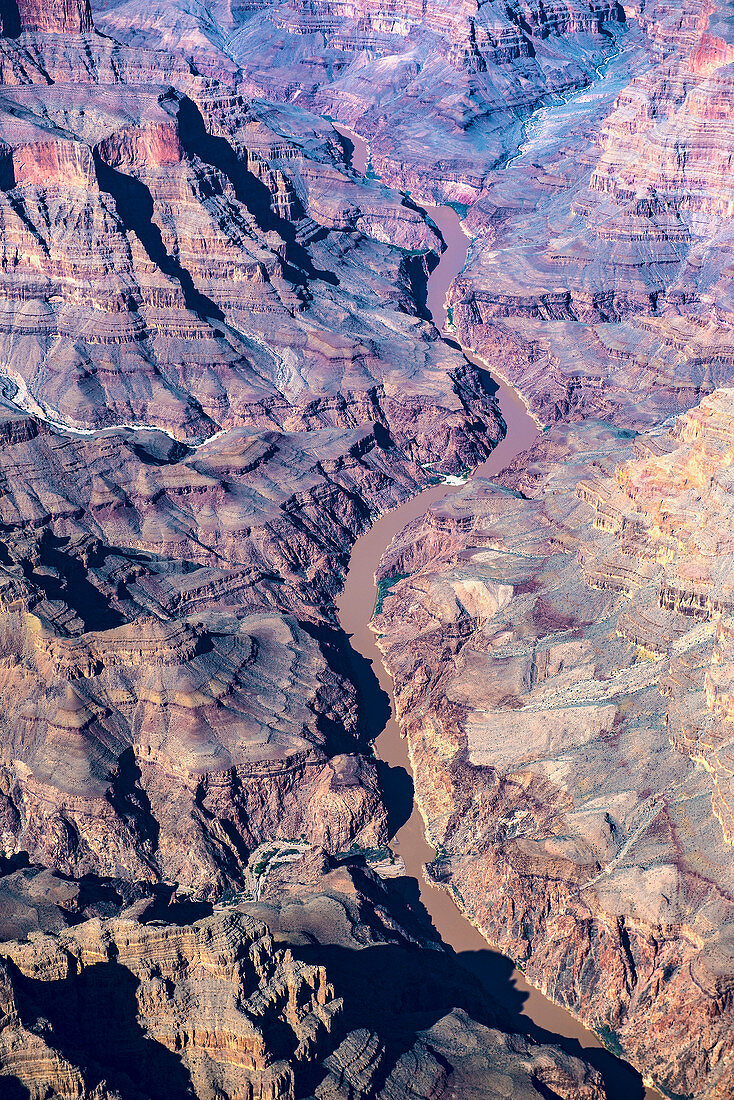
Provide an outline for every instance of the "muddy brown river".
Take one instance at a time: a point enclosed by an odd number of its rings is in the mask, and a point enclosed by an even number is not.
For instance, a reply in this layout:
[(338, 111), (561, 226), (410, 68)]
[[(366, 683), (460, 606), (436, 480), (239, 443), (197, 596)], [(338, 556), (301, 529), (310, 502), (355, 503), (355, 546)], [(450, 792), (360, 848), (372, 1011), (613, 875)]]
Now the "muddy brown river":
[[(438, 483), (381, 516), (367, 532), (359, 538), (353, 548), (344, 589), (337, 602), (340, 625), (350, 637), (352, 647), (367, 660), (390, 702), (390, 717), (374, 743), (378, 756), (392, 767), (401, 768), (413, 777), (407, 746), (396, 721), (392, 679), (384, 666), (371, 625), (377, 593), (375, 575), (380, 558), (392, 540), (409, 522), (425, 513), (431, 505), (462, 486)], [(406, 873), (417, 881), (420, 897), (444, 943), (457, 952), (481, 951), (496, 955), (476, 927), (464, 916), (446, 889), (432, 885), (424, 876), (424, 866), (434, 858), (435, 851), (426, 839), (424, 824), (417, 804), (413, 803), (409, 818), (392, 839), (391, 847), (404, 861)], [(445, 301), (449, 285), (465, 264), (470, 242), (453, 207), (423, 206), (440, 231), (447, 247), (428, 281), (427, 305), (443, 336), (450, 338)], [(603, 1049), (600, 1039), (563, 1008), (553, 1003), (527, 982), (522, 973), (514, 969), (505, 996), (522, 1001), (521, 1013), (543, 1030), (578, 1042), (577, 1053), (587, 1052), (587, 1058), (602, 1068), (598, 1052)], [(540, 430), (520, 395), (494, 372), (500, 408), (508, 430), (487, 460), (476, 468), (473, 476), (494, 476), (531, 445)], [(610, 1100), (662, 1100), (653, 1089), (643, 1089), (636, 1074), (622, 1062), (605, 1053), (604, 1073)], [(346, 126), (335, 124), (337, 131), (352, 144), (351, 165), (355, 171), (366, 175), (370, 159), (368, 142)], [(463, 347), (466, 358), (486, 370), (492, 368)], [(502, 981), (489, 991), (498, 1000), (503, 1001)]]

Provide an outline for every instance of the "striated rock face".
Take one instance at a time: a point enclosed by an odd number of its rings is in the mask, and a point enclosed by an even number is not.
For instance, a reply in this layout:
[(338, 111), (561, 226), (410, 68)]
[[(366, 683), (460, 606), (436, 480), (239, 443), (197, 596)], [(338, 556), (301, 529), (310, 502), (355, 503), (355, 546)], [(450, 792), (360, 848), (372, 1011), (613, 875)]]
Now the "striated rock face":
[(0, 849), (71, 878), (95, 876), (130, 885), (170, 883), (199, 898), (244, 885), (250, 855), (268, 841), (318, 845), (332, 853), (384, 845), (387, 826), (376, 769), (358, 725), (357, 700), (330, 607), (352, 543), (374, 516), (426, 482), (425, 462), (455, 472), (488, 453), (502, 429), (497, 407), (478, 372), (420, 316), (419, 297), (441, 241), (413, 203), (379, 185), (354, 179), (332, 125), (294, 108), (251, 102), (232, 68), (204, 76), (173, 41), (166, 50), (119, 42), (94, 30), (88, 4), (20, 2), (4, 6), (4, 37), (0, 38), (0, 533)]
[(5, 0), (2, 7), (3, 34), (11, 36), (25, 32), (36, 32), (60, 34), (81, 34), (91, 32), (93, 28), (92, 17), (89, 0), (54, 0), (50, 4), (42, 0)]
[(4, 944), (0, 978), (3, 1014), (0, 1036), (1, 1072), (34, 1098), (49, 1095), (111, 1097), (134, 1095), (176, 1097), (257, 1096), (265, 1100), (294, 1096), (294, 1075), (323, 1048), (341, 1007), (323, 969), (296, 961), (288, 950), (276, 949), (264, 925), (239, 913), (221, 913), (186, 927), (146, 926), (130, 920), (92, 921), (56, 937), (38, 936), (29, 944)]
[(498, 485), (480, 481), (436, 506), (399, 536), (382, 562), (383, 576), (405, 576), (388, 590), (374, 627), (396, 684), (399, 713), (409, 740), (420, 804), (438, 853), (431, 873), (451, 889), (491, 941), (522, 962), (531, 981), (576, 1013), (673, 1094), (723, 1098), (732, 1092), (732, 1002), (734, 951), (730, 677), (732, 548), (730, 483), (734, 456), (734, 391), (721, 389), (667, 429), (640, 436), (593, 423), (550, 430)]
[[(212, 1098), (257, 1096), (265, 1100), (308, 1096), (338, 1100), (401, 1097), (478, 1097), (499, 1086), (529, 1100), (543, 1090), (568, 1100), (605, 1100), (600, 1076), (577, 1059), (474, 1020), (464, 1008), (445, 1009), (458, 976), (443, 951), (416, 952), (392, 923), (384, 925), (379, 892), (371, 903), (358, 888), (376, 891), (367, 878), (359, 885), (343, 871), (322, 872), (319, 893), (294, 884), (268, 905), (228, 907), (184, 926), (158, 920), (153, 925), (126, 918), (88, 921), (54, 935), (36, 933), (28, 943), (5, 943), (0, 954), (0, 1087), (35, 1099), (46, 1096), (112, 1098), (123, 1096)], [(314, 946), (313, 932), (332, 946)]]
[(477, 197), (488, 170), (507, 153), (519, 118), (545, 95), (587, 83), (604, 50), (603, 24), (624, 18), (617, 2), (497, 3), (450, 3), (441, 0), (392, 6), (381, 0), (324, 0), (220, 5), (216, 22), (185, 3), (145, 4), (140, 0), (99, 0), (97, 16), (99, 27), (124, 40), (155, 45), (179, 44), (194, 59), (221, 68), (233, 63), (241, 67), (249, 94), (294, 102), (349, 122), (371, 140), (372, 162), (384, 178), (421, 196), (465, 202)]
[(528, 121), (519, 155), (492, 176), (467, 218), (476, 239), (470, 263), (452, 288), (453, 316), (461, 339), (490, 359), (501, 357), (505, 371), (521, 388), (544, 423), (595, 416), (629, 426), (652, 425), (732, 380), (730, 246), (732, 203), (730, 164), (733, 48), (726, 7), (694, 3), (671, 8), (652, 4), (620, 42), (621, 52), (592, 93), (575, 96)]
[[(351, 446), (344, 455), (338, 431), (313, 432), (316, 454), (300, 451), (293, 435), (232, 433), (176, 460), (177, 446), (154, 432), (71, 439), (36, 429), (31, 419), (9, 418), (4, 476), (0, 641), (4, 714), (0, 783), (2, 846), (69, 874), (174, 881), (199, 894), (217, 892), (228, 881), (240, 881), (244, 854), (270, 838), (307, 838), (335, 852), (357, 843), (376, 848), (385, 840), (385, 816), (372, 763), (359, 756), (354, 690), (338, 669), (338, 652), (326, 633), (320, 643), (296, 619), (324, 620), (326, 599), (344, 560), (344, 540), (351, 541), (391, 493), (399, 495), (397, 454), (378, 446), (373, 432), (348, 432)], [(411, 467), (403, 465), (403, 486), (412, 486)]]
[(290, 430), (384, 424), (415, 458), (457, 468), (487, 452), (484, 429), (497, 424), (496, 410), (463, 359), (414, 314), (431, 252), (442, 243), (410, 200), (350, 176), (341, 141), (330, 124), (297, 109), (250, 102), (243, 85), (226, 68), (216, 80), (194, 71), (180, 52), (121, 45), (56, 7), (37, 6), (47, 17), (43, 28), (29, 6), (19, 36), (0, 39), (0, 232), (0, 346), (6, 390), (25, 408), (62, 426), (84, 430), (127, 423), (156, 425), (181, 440), (198, 441), (228, 427), (287, 425)]

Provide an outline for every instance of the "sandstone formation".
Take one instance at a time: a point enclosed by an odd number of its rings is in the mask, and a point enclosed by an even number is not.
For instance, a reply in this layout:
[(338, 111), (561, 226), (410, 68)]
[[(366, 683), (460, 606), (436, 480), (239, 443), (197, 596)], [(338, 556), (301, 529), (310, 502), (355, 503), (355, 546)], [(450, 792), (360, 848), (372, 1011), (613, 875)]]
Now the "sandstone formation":
[(258, 1096), (265, 1100), (294, 1096), (294, 1070), (313, 1059), (331, 1030), (340, 1007), (323, 969), (297, 962), (288, 951), (276, 950), (263, 924), (238, 914), (223, 913), (185, 927), (143, 925), (134, 921), (89, 922), (57, 937), (40, 936), (27, 945), (5, 944), (2, 968), (3, 1014), (0, 1047), (3, 1074), (34, 1098), (48, 1095), (49, 1087), (60, 1097), (95, 1095), (102, 1098), (125, 1096), (175, 1097)]
[[(732, 1094), (732, 787), (729, 491), (734, 415), (730, 383), (731, 35), (727, 10), (695, 0), (635, 9), (604, 0), (527, 4), (302, 0), (10, 0), (0, 5), (0, 977), (0, 1088), (11, 1096), (138, 1100), (160, 1097), (338, 1100), (505, 1096), (603, 1100), (601, 1074), (528, 1030), (484, 966), (441, 949), (410, 887), (391, 852), (384, 775), (367, 745), (374, 731), (334, 608), (352, 544), (377, 516), (441, 475), (459, 475), (488, 455), (504, 429), (488, 374), (430, 325), (425, 284), (445, 243), (418, 202), (453, 201), (475, 240), (449, 295), (456, 336), (517, 383), (542, 421), (557, 424), (499, 484), (478, 483), (448, 500), (395, 541), (382, 567), (391, 584), (377, 621), (415, 764), (417, 794), (438, 854), (431, 873), (538, 985), (672, 1094), (721, 1099)], [(362, 176), (330, 117), (349, 123), (370, 142), (371, 169)], [(666, 417), (698, 405), (669, 432)]]
[[(414, 203), (350, 172), (347, 151), (329, 123), (295, 108), (250, 101), (233, 64), (190, 63), (180, 43), (122, 43), (95, 30), (86, 0), (55, 5), (22, 0), (3, 5), (0, 47), (0, 699), (0, 1093), (5, 1096), (140, 1100), (156, 1097), (331, 1098), (480, 1096), (499, 1085), (517, 1096), (604, 1100), (601, 1074), (571, 1056), (522, 1034), (463, 969), (431, 940), (430, 924), (388, 892), (368, 867), (389, 862), (387, 810), (332, 607), (352, 542), (380, 512), (417, 490), (436, 471), (457, 472), (489, 453), (503, 426), (485, 378), (422, 317), (421, 295), (441, 241)], [(364, 997), (378, 965), (388, 975), (379, 999)]]
[(2, 7), (2, 31), (4, 36), (13, 37), (25, 32), (38, 32), (69, 35), (85, 34), (91, 31), (93, 26), (89, 0), (59, 0), (51, 5), (44, 3), (44, 0), (5, 0)]
[(491, 360), (501, 356), (505, 374), (518, 384), (544, 423), (594, 416), (629, 426), (652, 425), (696, 403), (701, 396), (732, 380), (729, 242), (731, 214), (731, 35), (724, 8), (695, 3), (673, 6), (649, 5), (619, 43), (620, 55), (610, 63), (598, 88), (549, 108), (528, 123), (520, 155), (493, 176), (466, 220), (476, 238), (468, 265), (452, 289), (453, 316), (460, 339)]
[(367, 758), (330, 604), (352, 542), (375, 515), (426, 481), (424, 463), (456, 471), (488, 453), (501, 428), (496, 406), (475, 369), (416, 315), (415, 296), (440, 241), (415, 205), (379, 185), (355, 181), (332, 125), (298, 110), (247, 101), (232, 71), (205, 76), (177, 50), (122, 44), (95, 31), (86, 0), (51, 6), (24, 0), (8, 7), (0, 50), (1, 231), (0, 306), (3, 495), (0, 539), (3, 730), (0, 740), (0, 829), (2, 850), (73, 877), (94, 875), (126, 882), (173, 883), (198, 896), (214, 896), (244, 880), (248, 854), (270, 840), (315, 843), (333, 852), (385, 844), (386, 818), (373, 761)]
[[(265, 1100), (311, 1095), (319, 1100), (357, 1098), (484, 1096), (497, 1087), (529, 1100), (541, 1094), (576, 1100), (604, 1100), (599, 1074), (558, 1051), (477, 1023), (461, 1008), (440, 1014), (445, 997), (431, 1003), (413, 979), (399, 994), (399, 965), (409, 977), (422, 955), (395, 933), (364, 925), (365, 904), (346, 875), (335, 871), (322, 880), (322, 893), (303, 893), (262, 910), (266, 924), (240, 903), (185, 925), (127, 919), (91, 920), (54, 935), (36, 933), (28, 943), (4, 943), (1, 962), (0, 1085), (4, 1095), (44, 1096), (112, 1098), (125, 1097), (258, 1097)], [(394, 1017), (384, 1012), (377, 1027), (359, 987), (375, 982), (381, 953), (389, 964)], [(314, 914), (327, 915), (319, 930), (331, 947), (304, 949), (300, 942), (313, 943), (300, 929), (314, 929)], [(314, 952), (327, 960), (325, 964), (303, 958)], [(429, 981), (447, 981), (446, 968)], [(350, 957), (351, 974), (339, 956)], [(437, 1022), (420, 1027), (431, 1013)], [(348, 919), (334, 920), (335, 909)]]
[(396, 540), (383, 564), (384, 576), (404, 576), (387, 590), (375, 627), (397, 686), (398, 710), (409, 738), (420, 803), (438, 854), (431, 873), (450, 887), (490, 940), (521, 962), (531, 980), (555, 999), (573, 1008), (611, 1044), (673, 1094), (724, 1098), (734, 1088), (731, 1013), (734, 966), (732, 890), (734, 886), (729, 688), (732, 553), (730, 480), (734, 455), (734, 390), (720, 390), (669, 428), (639, 436), (594, 423), (550, 430), (498, 485), (481, 481), (440, 503)]

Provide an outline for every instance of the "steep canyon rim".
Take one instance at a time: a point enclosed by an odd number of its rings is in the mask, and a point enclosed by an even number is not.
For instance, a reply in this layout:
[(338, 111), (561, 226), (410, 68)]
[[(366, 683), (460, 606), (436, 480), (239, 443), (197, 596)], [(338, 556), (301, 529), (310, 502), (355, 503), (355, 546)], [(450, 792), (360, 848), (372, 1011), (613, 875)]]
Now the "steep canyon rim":
[[(413, 767), (406, 738), (402, 734), (398, 720), (392, 679), (385, 667), (371, 620), (380, 594), (375, 575), (381, 558), (395, 536), (437, 502), (462, 486), (464, 478), (450, 478), (428, 488), (381, 516), (353, 547), (344, 587), (336, 601), (340, 626), (349, 635), (351, 647), (369, 662), (381, 688), (390, 700), (390, 716), (374, 744), (380, 759), (412, 776)], [(457, 953), (481, 951), (491, 957), (493, 953), (481, 933), (464, 914), (449, 890), (433, 883), (425, 872), (425, 866), (435, 858), (435, 850), (426, 837), (426, 824), (416, 799), (407, 818), (390, 843), (394, 853), (403, 860), (406, 874), (416, 879), (420, 898), (443, 942)], [(469, 476), (490, 478), (506, 468), (532, 445), (542, 428), (516, 390), (467, 347), (460, 350), (478, 369), (490, 371), (497, 387), (496, 395), (507, 431), (488, 459)], [(454, 339), (446, 302), (449, 285), (463, 269), (471, 242), (454, 207), (425, 204), (423, 208), (438, 228), (447, 247), (428, 279), (427, 303), (430, 314), (446, 339)], [(583, 1052), (603, 1048), (603, 1042), (565, 1009), (546, 998), (515, 968), (511, 983), (522, 1000), (522, 1013), (544, 1032), (576, 1040)], [(634, 1074), (620, 1064), (618, 1070), (604, 1062), (610, 1100), (621, 1100), (635, 1094)], [(334, 121), (334, 128), (353, 145), (352, 166), (358, 173), (366, 173), (370, 163), (369, 143), (349, 127)], [(654, 1088), (644, 1088), (645, 1100), (663, 1100)], [(494, 996), (502, 999), (502, 981), (491, 988)]]

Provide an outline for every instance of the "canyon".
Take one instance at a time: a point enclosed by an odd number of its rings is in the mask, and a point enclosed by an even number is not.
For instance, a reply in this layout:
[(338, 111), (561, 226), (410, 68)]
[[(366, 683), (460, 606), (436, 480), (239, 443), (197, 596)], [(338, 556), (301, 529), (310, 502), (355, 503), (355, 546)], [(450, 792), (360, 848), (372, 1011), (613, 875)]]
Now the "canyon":
[(731, 39), (728, 8), (695, 0), (624, 8), (605, 0), (392, 4), (384, 0), (5, 0), (0, 14), (0, 1095), (25, 1098), (361, 1098), (525, 1096), (591, 1100), (644, 1094), (722, 1098), (732, 1093), (732, 1034), (729, 504), (734, 412), (730, 342)]
[(436, 855), (429, 869), (436, 882), (446, 884), (488, 939), (519, 961), (528, 978), (556, 1001), (573, 1008), (616, 1048), (672, 1093), (725, 1096), (731, 1089), (729, 1045), (731, 863), (726, 718), (726, 613), (708, 606), (714, 573), (726, 568), (718, 513), (702, 520), (694, 471), (715, 486), (728, 465), (726, 434), (731, 432), (731, 392), (717, 391), (671, 430), (635, 437), (598, 423), (552, 429), (497, 483), (480, 480), (439, 502), (396, 539), (382, 563), (381, 577), (391, 583), (374, 624), (395, 684), (398, 716), (407, 731), (419, 802)]

